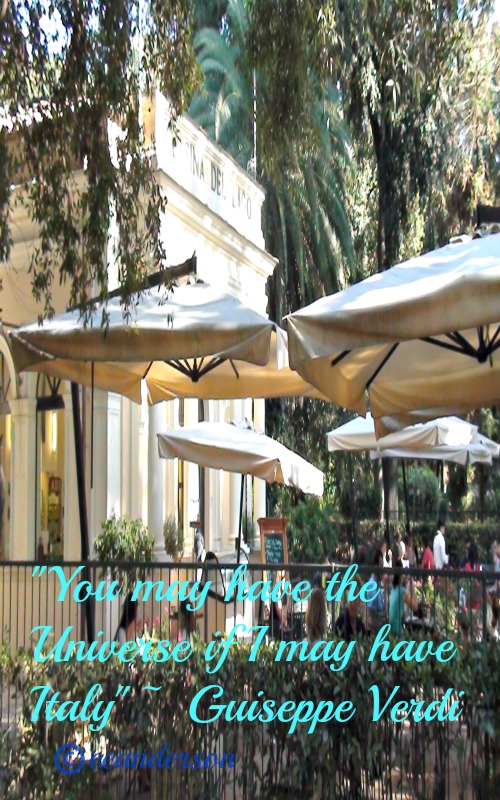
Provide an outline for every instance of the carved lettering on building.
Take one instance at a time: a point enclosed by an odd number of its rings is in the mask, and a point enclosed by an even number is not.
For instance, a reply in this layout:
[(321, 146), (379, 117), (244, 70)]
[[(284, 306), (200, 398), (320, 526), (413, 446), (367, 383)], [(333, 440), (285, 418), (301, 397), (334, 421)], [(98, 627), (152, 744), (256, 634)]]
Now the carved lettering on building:
[(204, 185), (208, 185), (211, 191), (223, 201), (246, 216), (249, 221), (252, 217), (252, 198), (239, 183), (231, 172), (226, 173), (223, 168), (209, 158), (202, 149), (193, 143), (177, 139), (177, 143), (172, 146), (172, 154), (174, 159), (179, 162), (184, 161), (191, 174)]

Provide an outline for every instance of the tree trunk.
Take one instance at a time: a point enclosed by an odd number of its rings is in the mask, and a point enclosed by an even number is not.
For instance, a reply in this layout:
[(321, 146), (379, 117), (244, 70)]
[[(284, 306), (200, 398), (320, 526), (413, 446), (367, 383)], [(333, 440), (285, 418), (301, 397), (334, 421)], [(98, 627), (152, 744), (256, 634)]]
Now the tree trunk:
[(484, 521), (485, 513), (485, 499), (486, 491), (488, 480), (488, 475), (483, 464), (478, 463), (477, 466), (478, 490), (479, 514), (481, 521)]
[[(397, 138), (384, 118), (380, 121), (373, 118), (371, 124), (377, 167), (378, 205), (377, 234), (377, 267), (379, 272), (391, 267), (397, 260), (400, 226), (398, 211), (397, 168), (395, 157), (398, 147)], [(398, 459), (382, 459), (383, 487), (383, 512), (386, 523), (386, 538), (389, 537), (389, 521), (398, 519)]]
[(384, 458), (382, 461), (382, 468), (384, 492), (384, 519), (386, 523), (386, 532), (387, 530), (387, 522), (390, 528), (390, 521), (397, 521), (399, 517), (398, 490), (398, 459), (392, 458)]
[(384, 515), (384, 492), (382, 470), (382, 461), (380, 458), (372, 461), (372, 466), (374, 485), (375, 489), (379, 492), (381, 500), (379, 512), (379, 521), (383, 523)]

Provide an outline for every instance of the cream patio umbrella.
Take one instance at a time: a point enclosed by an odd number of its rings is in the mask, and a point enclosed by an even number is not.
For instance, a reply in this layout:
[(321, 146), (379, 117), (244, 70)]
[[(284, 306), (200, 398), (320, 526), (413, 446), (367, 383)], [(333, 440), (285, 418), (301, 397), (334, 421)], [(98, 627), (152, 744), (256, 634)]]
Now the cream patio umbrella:
[(431, 460), (448, 461), (463, 465), (469, 460), (471, 464), (479, 463), (492, 465), (493, 457), (499, 457), (493, 446), (500, 449), (500, 446), (490, 439), (488, 444), (473, 441), (469, 445), (456, 446), (446, 445), (419, 449), (391, 448), (370, 450), (370, 458), (374, 460), (383, 457), (399, 458), (410, 460)]
[[(375, 424), (371, 414), (367, 413), (366, 417), (357, 417), (333, 430), (327, 434), (327, 444), (330, 451), (340, 450), (353, 451), (371, 450), (384, 451), (389, 449), (426, 450), (437, 447), (465, 447), (474, 442), (479, 444), (487, 438), (478, 434), (477, 426), (456, 417), (441, 418), (412, 426), (377, 439), (375, 429)], [(492, 446), (499, 447), (493, 442), (487, 440)]]
[(156, 361), (146, 376), (149, 400), (152, 404), (175, 397), (190, 398), (195, 394), (198, 399), (234, 399), (243, 397), (264, 398), (268, 399), (292, 396), (314, 397), (324, 399), (319, 391), (305, 382), (296, 372), (289, 367), (287, 337), (285, 331), (276, 325), (271, 333), (269, 361), (263, 366), (235, 359), (228, 359), (218, 365), (216, 369), (205, 374), (194, 385), (190, 377), (166, 362)]
[(322, 496), (324, 476), (321, 471), (303, 458), (280, 443), (265, 435), (257, 432), (248, 426), (213, 422), (202, 422), (195, 426), (182, 428), (158, 435), (159, 457), (170, 459), (179, 458), (206, 467), (234, 472), (242, 474), (242, 488), (241, 492), (237, 555), (239, 561), (241, 537), (244, 476), (249, 475), (263, 479), (270, 483), (275, 482), (294, 487), (306, 493)]
[(388, 416), (401, 422), (415, 421), (452, 412), (460, 413), (496, 403), (500, 400), (500, 275), (500, 234), (492, 234), (479, 238), (462, 237), (459, 241), (403, 263), (334, 295), (323, 298), (288, 317), (290, 364), (307, 381), (315, 386), (332, 401), (363, 414), (370, 408), (376, 422), (377, 434), (382, 435), (390, 429), (381, 418)]
[[(176, 287), (171, 294), (162, 287), (145, 291), (139, 298), (128, 324), (124, 319), (119, 297), (111, 298), (106, 307), (98, 306), (85, 327), (78, 311), (66, 312), (41, 325), (33, 324), (10, 331), (11, 347), (18, 371), (29, 369), (62, 379), (121, 394), (136, 402), (141, 402), (141, 382), (146, 380), (151, 404), (176, 397), (197, 397), (203, 399), (229, 399), (243, 397), (322, 396), (289, 367), (286, 335), (279, 327), (232, 296), (221, 293), (204, 283)], [(108, 325), (102, 328), (103, 314), (108, 316)]]
[(369, 412), (366, 417), (357, 417), (327, 434), (328, 450), (355, 452), (370, 450), (370, 458), (391, 457), (406, 459), (417, 459), (446, 460), (464, 465), (469, 457), (470, 463), (492, 463), (492, 459), (500, 456), (500, 445), (479, 432), (477, 426), (455, 417), (442, 418), (413, 425), (377, 439), (375, 431), (375, 423)]
[(411, 426), (377, 439), (375, 431), (375, 423), (370, 413), (365, 417), (357, 417), (327, 434), (328, 451), (339, 451), (356, 452), (369, 450), (371, 459), (391, 457), (402, 459), (407, 526), (409, 521), (404, 459), (437, 460), (465, 464), (468, 458), (471, 463), (492, 463), (492, 458), (500, 456), (500, 445), (479, 432), (477, 426), (456, 417), (442, 418)]
[[(171, 293), (162, 285), (144, 290), (132, 304), (130, 320), (124, 320), (120, 297), (111, 297), (106, 306), (98, 305), (85, 325), (78, 310), (70, 311), (43, 323), (23, 326), (9, 332), (12, 352), (17, 371), (30, 370), (71, 382), (82, 552), (83, 561), (89, 557), (88, 528), (86, 507), (83, 448), (77, 384), (119, 393), (137, 402), (141, 402), (141, 383), (145, 379), (151, 387), (151, 397), (155, 401), (181, 396), (220, 399), (235, 397), (270, 397), (318, 393), (288, 367), (286, 338), (274, 323), (230, 295), (222, 293), (202, 282), (177, 287)], [(221, 381), (212, 379), (219, 370)], [(269, 372), (264, 376), (258, 372), (267, 368)], [(210, 388), (204, 391), (210, 375)], [(101, 326), (107, 317), (107, 326)]]

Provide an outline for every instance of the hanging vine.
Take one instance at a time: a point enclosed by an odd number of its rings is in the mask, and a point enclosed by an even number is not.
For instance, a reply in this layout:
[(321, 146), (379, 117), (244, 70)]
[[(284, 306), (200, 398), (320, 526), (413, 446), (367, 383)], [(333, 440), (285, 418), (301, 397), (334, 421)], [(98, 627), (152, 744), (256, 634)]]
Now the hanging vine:
[(158, 87), (170, 98), (174, 116), (185, 109), (199, 77), (191, 44), (190, 0), (107, 0), (5, 0), (0, 7), (0, 260), (8, 261), (12, 247), (11, 210), (16, 203), (24, 204), (38, 231), (29, 266), (35, 298), (43, 304), (43, 317), (53, 313), (52, 295), (55, 282), (68, 283), (70, 303), (88, 312), (89, 297), (107, 298), (107, 257), (117, 259), (123, 306), (129, 311), (133, 293), (142, 285), (146, 271), (165, 267), (165, 251), (160, 236), (160, 221), (166, 202), (155, 179), (151, 148), (146, 148), (140, 102)]

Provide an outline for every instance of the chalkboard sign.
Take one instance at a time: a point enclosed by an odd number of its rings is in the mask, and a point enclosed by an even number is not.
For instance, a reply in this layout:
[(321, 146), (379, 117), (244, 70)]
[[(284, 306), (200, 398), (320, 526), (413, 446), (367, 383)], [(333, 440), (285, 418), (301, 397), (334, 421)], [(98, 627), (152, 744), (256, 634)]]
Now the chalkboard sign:
[(263, 561), (268, 564), (279, 564), (288, 563), (286, 527), (288, 520), (284, 518), (277, 519), (265, 518), (260, 518), (259, 522), (261, 537), (261, 546)]
[(283, 533), (268, 533), (264, 535), (264, 561), (268, 564), (281, 564), (286, 563), (286, 560), (284, 552), (284, 548)]

